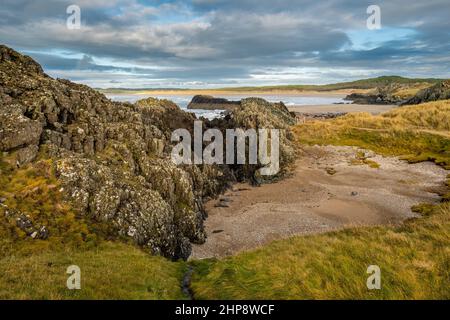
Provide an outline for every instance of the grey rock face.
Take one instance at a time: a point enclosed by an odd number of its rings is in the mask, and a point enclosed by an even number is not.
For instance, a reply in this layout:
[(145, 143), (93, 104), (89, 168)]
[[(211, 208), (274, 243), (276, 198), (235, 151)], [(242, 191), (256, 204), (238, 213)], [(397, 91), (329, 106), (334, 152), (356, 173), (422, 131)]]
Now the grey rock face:
[(203, 225), (204, 214), (203, 207), (198, 205), (206, 193), (219, 192), (221, 182), (217, 180), (211, 183), (218, 185), (212, 191), (202, 185), (196, 184), (194, 193), (194, 180), (215, 180), (207, 171), (193, 170), (186, 171), (173, 165), (169, 157), (170, 146), (169, 141), (171, 132), (176, 128), (193, 127), (194, 116), (182, 111), (172, 102), (149, 99), (135, 105), (112, 102), (93, 89), (64, 80), (55, 80), (45, 75), (34, 61), (2, 45), (0, 52), (0, 151), (15, 154), (18, 166), (33, 161), (39, 150), (47, 152), (47, 156), (54, 159), (55, 173), (59, 180), (65, 197), (84, 218), (111, 223), (118, 234), (133, 238), (137, 244), (147, 248), (149, 252), (173, 258), (187, 258), (190, 253), (190, 242), (202, 243), (206, 240)]
[(240, 107), (240, 101), (232, 101), (222, 98), (215, 98), (211, 96), (203, 95), (195, 95), (191, 101), (188, 105), (187, 109), (195, 109), (214, 110), (218, 109), (219, 110), (233, 110), (236, 108)]
[(436, 84), (429, 88), (424, 89), (420, 91), (413, 97), (407, 101), (402, 104), (406, 105), (419, 104), (421, 103), (440, 100), (450, 99), (450, 81), (443, 81)]
[[(4, 46), (0, 46), (0, 151), (15, 155), (18, 166), (32, 162), (39, 153), (54, 160), (54, 171), (61, 185), (61, 192), (82, 217), (96, 221), (108, 222), (114, 229), (115, 234), (130, 237), (138, 244), (154, 254), (158, 254), (175, 259), (187, 259), (191, 250), (191, 243), (203, 243), (206, 237), (202, 221), (207, 217), (202, 204), (204, 198), (216, 196), (224, 190), (234, 178), (233, 170), (226, 166), (187, 165), (175, 166), (170, 159), (171, 144), (170, 139), (173, 130), (183, 128), (192, 131), (195, 116), (182, 111), (171, 101), (148, 98), (133, 104), (113, 102), (98, 92), (86, 86), (59, 79), (55, 80), (44, 74), (41, 67), (30, 58), (22, 55)], [(269, 104), (263, 100), (257, 101), (243, 101), (244, 109), (235, 114), (233, 120), (226, 125), (251, 127), (265, 124), (285, 129), (292, 119), (284, 106)], [(292, 147), (288, 139), (283, 135), (283, 163), (287, 163)], [(35, 237), (48, 237), (48, 231), (38, 229)]]

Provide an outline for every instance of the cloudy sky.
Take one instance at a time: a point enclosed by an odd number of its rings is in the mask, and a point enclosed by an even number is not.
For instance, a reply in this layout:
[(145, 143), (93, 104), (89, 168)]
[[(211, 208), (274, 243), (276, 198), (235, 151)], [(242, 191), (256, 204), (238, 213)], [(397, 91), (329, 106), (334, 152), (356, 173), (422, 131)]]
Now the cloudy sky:
[[(450, 0), (388, 0), (384, 1), (344, 0), (199, 0), (177, 1), (111, 0), (1, 0), (0, 13), (0, 42), (35, 58), (51, 76), (69, 79), (96, 87), (154, 88), (185, 87), (189, 88), (258, 85), (328, 83), (392, 74), (413, 77), (433, 77), (450, 78)], [(374, 4), (381, 8), (381, 29), (371, 31), (367, 27), (367, 7)], [(67, 8), (71, 5), (78, 5), (81, 10), (81, 29), (67, 28)]]

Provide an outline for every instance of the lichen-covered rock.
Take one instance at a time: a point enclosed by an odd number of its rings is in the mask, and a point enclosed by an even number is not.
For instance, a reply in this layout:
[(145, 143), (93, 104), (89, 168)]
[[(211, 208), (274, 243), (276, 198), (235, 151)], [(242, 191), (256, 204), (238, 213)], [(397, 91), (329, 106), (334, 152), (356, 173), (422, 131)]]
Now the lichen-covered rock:
[[(206, 237), (202, 221), (207, 217), (202, 204), (204, 198), (213, 197), (225, 190), (241, 171), (232, 166), (220, 165), (188, 165), (176, 166), (170, 159), (171, 144), (170, 140), (173, 130), (183, 128), (193, 133), (195, 115), (181, 111), (172, 101), (148, 98), (134, 104), (113, 102), (98, 92), (86, 86), (59, 79), (55, 80), (44, 74), (41, 67), (29, 57), (24, 56), (5, 46), (0, 46), (0, 151), (14, 155), (19, 166), (33, 161), (38, 153), (51, 159), (64, 196), (80, 216), (88, 220), (105, 222), (112, 227), (114, 234), (129, 237), (152, 253), (174, 258), (187, 259), (191, 251), (190, 243), (203, 243)], [(242, 107), (226, 120), (220, 120), (221, 128), (243, 127), (248, 128), (283, 128), (281, 154), (283, 167), (289, 162), (293, 152), (288, 127), (294, 121), (283, 104), (271, 104), (261, 99), (247, 99), (242, 101)], [(246, 176), (252, 176), (256, 168), (250, 168)], [(215, 126), (215, 122), (207, 123), (204, 128)]]
[(131, 237), (140, 245), (147, 248), (152, 253), (174, 258), (187, 258), (190, 253), (190, 242), (202, 243), (206, 240), (203, 227), (204, 211), (200, 204), (204, 193), (200, 190), (194, 191), (193, 175), (170, 162), (170, 137), (172, 130), (180, 128), (192, 128), (195, 117), (182, 111), (169, 100), (146, 99), (136, 104), (115, 103), (91, 88), (64, 80), (55, 80), (45, 75), (39, 65), (32, 60), (2, 45), (0, 51), (0, 151), (17, 154), (18, 164), (32, 162), (40, 148), (46, 151), (47, 156), (54, 159), (55, 172), (62, 186), (62, 191), (73, 206), (84, 218), (111, 223), (117, 234)]
[(448, 81), (443, 81), (436, 84), (428, 88), (421, 90), (413, 97), (409, 99), (402, 104), (407, 105), (418, 104), (433, 101), (441, 100), (450, 99), (450, 81), (446, 80)]
[(48, 238), (49, 234), (47, 227), (43, 225), (37, 225), (33, 222), (31, 218), (18, 210), (10, 208), (7, 205), (0, 203), (0, 208), (2, 208), (4, 212), (4, 218), (10, 221), (14, 224), (28, 236), (34, 239), (44, 239), (44, 240)]
[(249, 98), (241, 100), (241, 107), (234, 110), (231, 114), (229, 122), (227, 125), (230, 128), (255, 129), (279, 129), (279, 165), (280, 169), (277, 174), (264, 176), (259, 174), (259, 169), (265, 166), (259, 163), (256, 165), (246, 165), (236, 168), (239, 172), (239, 176), (250, 179), (257, 184), (275, 181), (283, 177), (288, 173), (290, 166), (294, 161), (296, 153), (294, 138), (290, 130), (290, 126), (296, 123), (295, 117), (291, 114), (286, 106), (282, 102), (278, 103), (272, 103), (260, 98)]

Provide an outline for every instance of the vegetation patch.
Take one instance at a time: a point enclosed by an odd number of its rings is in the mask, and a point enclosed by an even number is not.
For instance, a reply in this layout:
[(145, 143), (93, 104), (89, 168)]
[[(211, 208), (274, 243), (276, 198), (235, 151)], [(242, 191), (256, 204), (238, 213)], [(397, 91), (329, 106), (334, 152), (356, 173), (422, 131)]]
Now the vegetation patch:
[[(25, 253), (65, 247), (82, 248), (89, 248), (97, 245), (101, 238), (107, 238), (108, 228), (106, 224), (82, 217), (74, 211), (68, 203), (64, 201), (61, 191), (61, 187), (53, 172), (52, 160), (44, 158), (42, 153), (35, 163), (18, 168), (9, 160), (14, 159), (14, 154), (5, 154), (0, 157), (0, 183), (2, 187), (0, 191), (0, 198), (2, 198), (0, 226), (0, 257), (10, 254), (23, 252)], [(9, 218), (5, 215), (8, 210), (27, 217), (34, 224), (45, 227), (48, 231), (48, 239), (44, 240), (33, 239), (17, 223), (17, 215)]]
[(416, 106), (400, 107), (378, 116), (374, 116), (367, 113), (356, 113), (330, 120), (309, 122), (295, 127), (294, 131), (300, 143), (324, 145), (328, 144), (337, 145), (351, 145), (373, 150), (378, 153), (389, 156), (398, 156), (412, 163), (423, 161), (432, 161), (450, 170), (450, 100), (443, 101), (432, 102)]
[[(203, 260), (194, 262), (194, 274), (191, 285), (196, 299), (450, 299), (450, 289), (448, 285), (450, 278), (450, 207), (448, 203), (427, 208), (427, 216), (410, 220), (400, 227), (360, 227), (319, 235), (292, 238), (275, 242), (258, 250), (246, 252), (220, 260)], [(368, 275), (366, 271), (369, 265), (377, 265), (381, 268), (382, 280), (381, 290), (369, 290), (366, 285)]]
[[(172, 262), (162, 257), (152, 256), (138, 248), (131, 245), (114, 242), (103, 242), (97, 246), (89, 249), (59, 248), (42, 252), (36, 251), (31, 255), (13, 254), (0, 258), (0, 299), (143, 299), (184, 299), (188, 298), (181, 292), (181, 282), (187, 265), (183, 262)], [(69, 290), (66, 285), (67, 278), (71, 275), (66, 273), (67, 268), (72, 265), (79, 265), (81, 272), (81, 290)]]
[(362, 151), (358, 151), (354, 159), (350, 159), (350, 161), (349, 161), (351, 165), (367, 165), (371, 168), (373, 168), (375, 169), (380, 167), (380, 165), (375, 161), (367, 158), (366, 154)]

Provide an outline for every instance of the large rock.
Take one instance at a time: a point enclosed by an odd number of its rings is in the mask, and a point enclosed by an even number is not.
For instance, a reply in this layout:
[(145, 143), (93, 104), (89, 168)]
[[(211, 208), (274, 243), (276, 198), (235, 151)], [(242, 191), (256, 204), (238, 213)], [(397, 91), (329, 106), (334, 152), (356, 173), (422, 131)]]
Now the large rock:
[(441, 100), (450, 99), (450, 81), (443, 81), (436, 84), (429, 88), (424, 89), (418, 92), (416, 95), (402, 104), (407, 105), (418, 104), (433, 101)]
[(193, 109), (216, 110), (233, 110), (236, 108), (240, 107), (240, 101), (232, 101), (222, 98), (216, 98), (211, 96), (203, 95), (195, 95), (191, 101), (188, 105), (187, 109)]
[(236, 170), (240, 172), (243, 177), (248, 178), (257, 184), (275, 181), (283, 177), (288, 173), (290, 166), (295, 161), (296, 149), (293, 135), (290, 130), (290, 126), (296, 123), (295, 117), (290, 113), (288, 109), (282, 102), (278, 103), (272, 103), (260, 98), (248, 98), (241, 100), (241, 107), (234, 110), (231, 117), (232, 128), (257, 129), (278, 129), (279, 133), (279, 172), (273, 175), (259, 175), (260, 169), (266, 167), (258, 161), (258, 165), (251, 165), (239, 166)]
[[(53, 159), (54, 167), (65, 197), (83, 217), (97, 221), (105, 221), (115, 228), (117, 234), (131, 237), (139, 244), (151, 252), (173, 258), (187, 258), (190, 253), (190, 242), (201, 243), (205, 241), (203, 222), (205, 215), (201, 202), (205, 195), (211, 196), (225, 188), (227, 179), (224, 174), (208, 176), (208, 172), (178, 168), (170, 160), (170, 138), (172, 130), (180, 128), (193, 129), (194, 116), (181, 110), (168, 100), (147, 99), (134, 104), (112, 102), (103, 95), (88, 87), (65, 80), (55, 80), (47, 76), (33, 60), (1, 45), (0, 50), (0, 151), (17, 155), (18, 164), (32, 161), (40, 148), (44, 155)], [(193, 181), (214, 179), (214, 188), (197, 184)]]
[[(203, 243), (206, 237), (202, 221), (207, 217), (202, 204), (205, 198), (213, 197), (224, 191), (237, 176), (254, 178), (257, 167), (248, 167), (243, 171), (235, 166), (219, 165), (174, 165), (170, 158), (171, 144), (170, 140), (173, 130), (183, 128), (192, 132), (196, 118), (193, 114), (183, 112), (171, 101), (148, 98), (134, 104), (113, 102), (100, 93), (86, 86), (59, 79), (55, 80), (44, 74), (41, 67), (30, 58), (22, 55), (7, 47), (0, 45), (0, 151), (16, 155), (17, 165), (32, 162), (38, 152), (51, 159), (65, 199), (87, 220), (108, 222), (116, 235), (128, 236), (151, 253), (174, 258), (188, 258), (191, 248), (190, 243)], [(248, 99), (241, 102), (242, 107), (226, 118), (211, 122), (205, 121), (204, 130), (217, 125), (221, 129), (238, 127), (251, 128), (279, 128), (283, 130), (281, 152), (283, 170), (292, 159), (293, 149), (288, 128), (294, 121), (283, 104), (271, 104), (261, 99)]]

